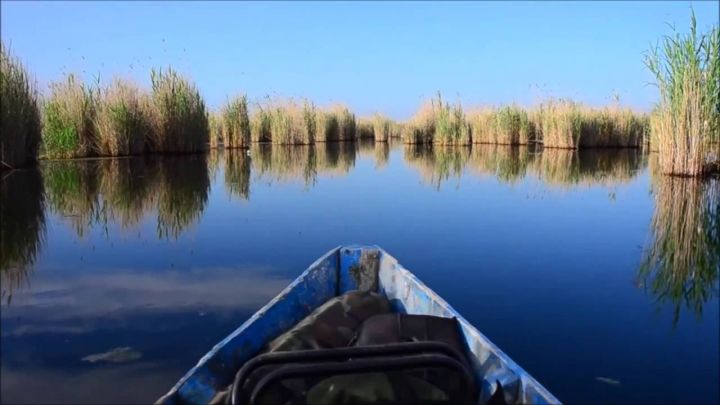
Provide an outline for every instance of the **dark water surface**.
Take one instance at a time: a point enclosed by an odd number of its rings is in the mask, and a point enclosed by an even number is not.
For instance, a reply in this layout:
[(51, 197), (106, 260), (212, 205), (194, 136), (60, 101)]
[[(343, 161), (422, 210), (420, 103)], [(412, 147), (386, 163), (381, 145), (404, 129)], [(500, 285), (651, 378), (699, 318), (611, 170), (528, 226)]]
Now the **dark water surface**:
[(432, 150), (395, 145), (342, 143), (307, 147), (254, 146), (249, 152), (214, 152), (204, 156), (128, 158), (41, 163), (40, 169), (2, 173), (2, 234), (1, 399), (3, 403), (150, 402), (164, 393), (208, 350), (290, 282), (321, 254), (342, 243), (379, 244), (398, 259), (564, 402), (718, 402), (720, 318), (718, 291), (720, 232), (718, 181), (670, 179), (652, 175), (653, 157), (629, 150), (572, 152), (489, 146)]

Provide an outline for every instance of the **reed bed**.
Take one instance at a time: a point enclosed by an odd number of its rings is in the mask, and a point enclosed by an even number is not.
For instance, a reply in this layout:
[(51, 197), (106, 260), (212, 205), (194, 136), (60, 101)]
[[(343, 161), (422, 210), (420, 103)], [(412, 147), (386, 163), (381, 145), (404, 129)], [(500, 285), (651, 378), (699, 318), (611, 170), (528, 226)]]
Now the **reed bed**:
[(216, 149), (223, 144), (223, 120), (221, 114), (218, 112), (209, 113), (208, 119), (209, 127), (209, 147), (212, 149)]
[[(655, 201), (655, 209), (650, 230), (650, 236), (638, 274), (638, 278), (643, 286), (654, 295), (659, 303), (672, 306), (674, 314), (674, 322), (678, 321), (683, 308), (693, 311), (698, 317), (702, 312), (703, 305), (718, 295), (717, 287), (720, 270), (720, 190), (720, 180), (714, 179), (683, 178), (675, 176), (655, 175), (652, 179), (652, 190)], [(659, 171), (663, 172), (662, 159), (658, 156), (660, 163)]]
[(152, 91), (152, 97), (157, 114), (158, 126), (154, 141), (151, 145), (151, 150), (155, 152), (188, 153), (204, 151), (207, 147), (209, 136), (208, 114), (206, 110), (205, 103), (195, 85), (171, 68), (166, 70), (155, 70), (151, 71)]
[(460, 104), (452, 105), (446, 102), (444, 103), (440, 95), (438, 95), (435, 112), (435, 117), (436, 121), (434, 125), (433, 143), (443, 146), (470, 145), (472, 143), (470, 126), (467, 121), (461, 105)]
[(316, 121), (316, 131), (315, 142), (350, 141), (354, 141), (357, 137), (357, 125), (355, 116), (346, 106), (338, 104), (333, 106), (328, 109), (317, 109), (315, 117)]
[(535, 136), (535, 131), (534, 126), (530, 120), (527, 112), (516, 106), (506, 106), (497, 111), (495, 119), (493, 120), (496, 126), (496, 143), (507, 145), (526, 145), (533, 141)]
[(276, 104), (270, 108), (270, 130), (271, 142), (275, 144), (286, 145), (309, 145), (314, 143), (316, 130), (316, 121), (317, 109), (314, 104), (306, 100), (298, 102), (291, 100), (290, 101), (282, 102)]
[(496, 127), (497, 128), (496, 120), (497, 116), (496, 110), (489, 108), (471, 110), (468, 114), (468, 120), (470, 125), (471, 131), (472, 142), (476, 144), (498, 144)]
[(433, 99), (423, 103), (413, 117), (403, 126), (402, 137), (403, 143), (408, 144), (426, 144), (433, 143), (438, 115), (439, 110), (441, 106)]
[(225, 149), (238, 148), (248, 148), (251, 140), (251, 127), (248, 110), (248, 104), (247, 97), (243, 95), (228, 101), (226, 105), (222, 108), (220, 116), (223, 145)]
[(360, 118), (357, 123), (357, 139), (374, 139), (375, 137), (374, 127), (374, 123), (372, 118)]
[(391, 132), (392, 124), (391, 120), (384, 115), (379, 113), (373, 114), (372, 120), (374, 140), (377, 142), (387, 142), (391, 136)]
[(154, 123), (154, 113), (150, 107), (152, 103), (147, 99), (148, 95), (142, 93), (138, 87), (127, 81), (116, 79), (107, 87), (98, 93), (95, 109), (95, 134), (98, 138), (95, 142), (97, 154), (104, 156), (115, 156), (132, 155), (144, 153), (146, 149), (146, 141), (153, 137)]
[(251, 140), (253, 143), (266, 142), (271, 142), (271, 109), (268, 105), (257, 102), (255, 106), (254, 110), (250, 116), (251, 134)]
[(50, 94), (43, 107), (42, 156), (48, 158), (70, 158), (95, 156), (97, 148), (97, 141), (95, 124), (97, 91), (78, 80), (75, 75), (69, 74), (65, 81), (55, 82), (50, 85)]
[(330, 112), (334, 114), (337, 119), (339, 132), (338, 141), (354, 141), (357, 137), (357, 125), (355, 116), (345, 105), (336, 105), (330, 108)]
[(41, 139), (41, 119), (35, 82), (30, 77), (19, 59), (12, 56), (4, 44), (0, 43), (0, 134), (0, 170), (16, 168), (34, 162), (37, 157)]
[(44, 242), (46, 225), (45, 203), (42, 180), (39, 170), (16, 170), (3, 175), (0, 179), (0, 215), (2, 222), (0, 229), (0, 282), (0, 300), (10, 303), (15, 290), (22, 287), (27, 282), (37, 256)]
[(659, 155), (660, 172), (667, 175), (702, 176), (720, 169), (720, 79), (720, 32), (715, 24), (708, 34), (700, 35), (697, 31), (696, 20), (693, 12), (689, 33), (683, 34), (677, 32), (664, 38), (661, 49), (656, 47), (646, 58), (646, 65), (655, 76), (660, 94), (660, 100), (651, 126)]

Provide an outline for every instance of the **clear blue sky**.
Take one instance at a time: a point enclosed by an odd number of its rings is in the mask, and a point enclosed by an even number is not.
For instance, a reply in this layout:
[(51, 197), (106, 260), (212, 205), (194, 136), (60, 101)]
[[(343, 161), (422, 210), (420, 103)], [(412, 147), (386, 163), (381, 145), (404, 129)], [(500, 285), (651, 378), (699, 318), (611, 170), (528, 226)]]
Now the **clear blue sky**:
[(656, 89), (645, 84), (652, 79), (643, 64), (643, 53), (663, 35), (669, 33), (667, 22), (687, 31), (691, 4), (697, 14), (699, 27), (705, 29), (718, 20), (718, 2), (672, 2), (552, 2), (404, 3), (213, 3), (115, 2), (42, 3), (2, 2), (1, 32), (3, 41), (26, 63), (44, 90), (50, 81), (61, 79), (64, 72), (77, 72), (89, 79), (98, 74), (104, 81), (118, 74), (149, 85), (149, 69), (170, 64), (196, 81), (211, 108), (219, 105), (229, 96), (245, 91), (252, 99), (266, 94), (310, 98), (321, 105), (340, 100), (362, 115), (381, 110), (399, 119), (409, 116), (423, 99), (439, 90), (450, 99), (460, 98), (465, 104), (530, 103), (546, 95), (569, 96), (590, 104), (604, 104), (617, 92), (624, 104), (648, 110), (656, 100)]

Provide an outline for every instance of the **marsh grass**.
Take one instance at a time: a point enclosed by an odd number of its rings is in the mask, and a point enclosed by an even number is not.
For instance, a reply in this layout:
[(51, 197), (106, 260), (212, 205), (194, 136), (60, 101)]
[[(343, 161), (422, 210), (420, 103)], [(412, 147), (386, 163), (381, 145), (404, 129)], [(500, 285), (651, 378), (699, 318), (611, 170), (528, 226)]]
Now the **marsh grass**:
[(103, 156), (115, 156), (132, 155), (144, 153), (146, 149), (146, 141), (153, 138), (154, 125), (152, 121), (154, 117), (146, 94), (142, 93), (138, 87), (127, 81), (116, 79), (107, 87), (98, 93), (95, 118), (95, 129), (97, 153)]
[(290, 99), (289, 101), (276, 103), (270, 110), (270, 133), (272, 143), (283, 145), (309, 145), (314, 143), (316, 130), (316, 121), (317, 109), (312, 102), (305, 100), (298, 102)]
[(41, 173), (35, 169), (28, 170), (15, 170), (2, 175), (0, 179), (0, 215), (2, 222), (0, 229), (0, 300), (10, 304), (14, 291), (26, 284), (37, 256), (44, 242), (46, 226), (45, 203)]
[(340, 129), (337, 115), (332, 112), (324, 111), (318, 111), (316, 115), (316, 136), (315, 141), (320, 143), (327, 142), (338, 141), (340, 138)]
[(495, 127), (495, 140), (497, 144), (512, 145), (527, 145), (534, 139), (535, 133), (534, 127), (526, 111), (516, 106), (507, 106), (498, 110), (494, 119)]
[(458, 103), (455, 105), (451, 105), (447, 102), (443, 102), (440, 93), (435, 103), (435, 120), (433, 138), (433, 143), (443, 146), (469, 145), (472, 143), (470, 126), (467, 121), (461, 105)]
[(357, 139), (375, 139), (374, 126), (374, 122), (372, 118), (360, 118), (357, 123)]
[(538, 108), (542, 137), (543, 146), (547, 148), (577, 149), (579, 147), (583, 124), (582, 110), (579, 104), (569, 100), (550, 100), (541, 104)]
[(224, 149), (239, 148), (248, 148), (251, 140), (251, 127), (248, 110), (248, 98), (244, 95), (235, 98), (227, 102), (225, 106), (222, 108), (220, 117), (221, 121), (221, 129)]
[(43, 112), (42, 150), (41, 155), (47, 158), (70, 158), (94, 156), (98, 148), (95, 124), (97, 105), (98, 91), (94, 88), (83, 83), (71, 73), (65, 81), (55, 82), (50, 85), (50, 96), (44, 101)]
[(375, 142), (387, 142), (391, 136), (391, 132), (392, 124), (391, 120), (382, 114), (377, 113), (372, 116), (373, 134)]
[(4, 44), (0, 42), (0, 135), (0, 171), (23, 166), (36, 160), (41, 138), (41, 119), (35, 82), (30, 77), (19, 59), (12, 56)]
[(209, 147), (212, 149), (216, 149), (223, 144), (223, 120), (220, 112), (213, 112), (209, 114), (208, 118), (209, 128)]
[(655, 76), (660, 93), (660, 101), (651, 127), (657, 142), (660, 170), (665, 175), (701, 176), (717, 170), (720, 160), (720, 86), (720, 32), (715, 24), (707, 34), (698, 34), (695, 16), (693, 12), (691, 19), (690, 32), (684, 35), (676, 31), (673, 36), (663, 37), (662, 48), (656, 47), (646, 57), (646, 65)]
[(206, 110), (205, 103), (195, 85), (184, 78), (172, 68), (165, 70), (152, 70), (151, 75), (153, 104), (157, 115), (157, 130), (150, 149), (155, 152), (180, 153), (187, 153), (204, 151), (207, 147), (209, 136), (208, 114)]
[(266, 142), (272, 142), (271, 125), (272, 120), (271, 117), (271, 108), (267, 105), (259, 102), (255, 103), (255, 107), (250, 117), (251, 135), (251, 141), (255, 143)]
[(673, 309), (675, 324), (679, 319), (683, 308), (693, 311), (696, 315), (701, 316), (703, 305), (718, 295), (717, 287), (720, 268), (720, 189), (720, 181), (716, 179), (702, 179), (657, 175), (652, 179), (652, 191), (655, 201), (655, 209), (651, 225), (650, 236), (638, 274), (639, 281), (656, 299), (658, 303), (670, 305)]
[(473, 109), (468, 114), (468, 120), (470, 125), (471, 131), (472, 142), (476, 144), (498, 144), (497, 131), (497, 113), (495, 109), (491, 108), (482, 108), (480, 109)]

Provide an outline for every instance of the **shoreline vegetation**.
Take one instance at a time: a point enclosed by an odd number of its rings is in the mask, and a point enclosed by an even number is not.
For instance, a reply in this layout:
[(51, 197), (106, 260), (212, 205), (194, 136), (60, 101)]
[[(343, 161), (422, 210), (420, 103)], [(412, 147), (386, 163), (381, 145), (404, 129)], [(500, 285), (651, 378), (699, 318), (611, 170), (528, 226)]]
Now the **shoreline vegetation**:
[(242, 94), (230, 99), (218, 110), (209, 112), (196, 85), (171, 68), (151, 71), (151, 89), (145, 90), (127, 80), (116, 78), (108, 85), (84, 83), (71, 73), (62, 81), (51, 83), (48, 94), (39, 97), (35, 84), (20, 61), (2, 45), (2, 135), (1, 150), (2, 170), (32, 164), (36, 159), (57, 159), (108, 156), (124, 156), (151, 153), (195, 153), (218, 147), (248, 149), (252, 143), (269, 143), (281, 145), (302, 145), (370, 139), (383, 143), (395, 138), (408, 145), (465, 146), (476, 144), (511, 145), (540, 145), (546, 149), (641, 148), (658, 153), (661, 172), (668, 175), (703, 176), (720, 171), (720, 60), (718, 54), (720, 33), (715, 25), (708, 34), (698, 35), (693, 14), (689, 34), (664, 37), (662, 50), (654, 49), (646, 58), (646, 66), (656, 77), (661, 100), (651, 114), (640, 113), (614, 103), (604, 107), (590, 107), (569, 99), (547, 99), (528, 109), (517, 105), (471, 108), (444, 100), (441, 94), (423, 103), (411, 118), (403, 122), (395, 121), (380, 113), (359, 118), (344, 104), (321, 108), (308, 99), (272, 99), (250, 100)]

